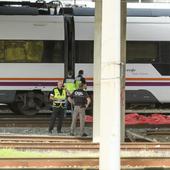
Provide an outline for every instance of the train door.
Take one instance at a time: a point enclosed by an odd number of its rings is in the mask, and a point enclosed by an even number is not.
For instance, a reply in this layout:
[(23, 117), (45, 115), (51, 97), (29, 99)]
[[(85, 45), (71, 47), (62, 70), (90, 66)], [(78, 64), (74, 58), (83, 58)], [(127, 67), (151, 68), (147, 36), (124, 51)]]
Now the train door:
[(87, 81), (87, 89), (88, 91), (92, 91), (93, 89), (93, 82), (92, 84), (93, 78), (93, 55), (94, 47), (93, 49), (94, 39), (94, 16), (74, 16), (75, 30), (75, 74), (77, 74), (80, 69), (84, 70), (84, 75)]
[(64, 16), (64, 20), (65, 36), (65, 70), (64, 68), (65, 72), (65, 78), (67, 75), (68, 71), (72, 71), (74, 74), (74, 70), (75, 66), (74, 68), (75, 58), (75, 50), (74, 46), (75, 48), (74, 29), (74, 19), (72, 15), (66, 15)]

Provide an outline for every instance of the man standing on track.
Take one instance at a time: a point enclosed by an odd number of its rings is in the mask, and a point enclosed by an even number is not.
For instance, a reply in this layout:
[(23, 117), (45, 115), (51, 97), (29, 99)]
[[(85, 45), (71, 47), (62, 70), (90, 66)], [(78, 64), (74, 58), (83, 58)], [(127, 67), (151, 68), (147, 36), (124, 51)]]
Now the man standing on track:
[(73, 136), (74, 136), (74, 134), (76, 126), (77, 118), (79, 114), (80, 122), (80, 132), (82, 137), (84, 137), (88, 135), (84, 132), (85, 120), (85, 111), (89, 105), (91, 101), (89, 96), (88, 96), (87, 92), (83, 90), (85, 85), (86, 84), (80, 83), (79, 85), (79, 89), (74, 91), (71, 95), (71, 96), (68, 97), (69, 102), (73, 104), (74, 106), (74, 110), (72, 116), (71, 130), (70, 135)]
[(49, 128), (49, 133), (53, 134), (52, 133), (52, 129), (53, 130), (56, 119), (57, 116), (58, 118), (57, 131), (58, 133), (62, 133), (61, 129), (62, 127), (64, 115), (65, 110), (66, 96), (67, 98), (66, 91), (63, 87), (63, 83), (59, 81), (57, 87), (53, 89), (50, 95), (50, 98), (53, 102), (53, 112), (50, 119)]

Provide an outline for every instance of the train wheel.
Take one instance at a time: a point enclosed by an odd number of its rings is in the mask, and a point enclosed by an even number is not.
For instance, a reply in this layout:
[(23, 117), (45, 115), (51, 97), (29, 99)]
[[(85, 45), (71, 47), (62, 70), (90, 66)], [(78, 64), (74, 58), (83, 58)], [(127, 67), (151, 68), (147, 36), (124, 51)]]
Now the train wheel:
[(37, 107), (33, 107), (31, 108), (27, 106), (23, 105), (25, 104), (21, 102), (17, 102), (19, 103), (16, 103), (16, 108), (18, 109), (15, 109), (19, 111), (17, 112), (24, 115), (31, 116), (36, 115), (39, 110)]
[(8, 104), (10, 110), (16, 114), (19, 114), (19, 112), (16, 107), (15, 103), (10, 103), (12, 104)]
[(10, 110), (14, 112), (16, 114), (22, 114), (28, 116), (32, 116), (37, 114), (39, 110), (39, 108), (29, 108), (25, 106), (24, 105), (24, 104), (20, 102), (21, 103), (17, 102), (19, 103), (15, 103), (9, 104), (9, 106)]
[(25, 92), (21, 93), (18, 93), (16, 96), (16, 101), (12, 104), (11, 105), (11, 110), (15, 112), (15, 113), (24, 114), (22, 115), (32, 116), (37, 114), (37, 113), (40, 109), (40, 108), (36, 102), (35, 100), (35, 96), (33, 92)]

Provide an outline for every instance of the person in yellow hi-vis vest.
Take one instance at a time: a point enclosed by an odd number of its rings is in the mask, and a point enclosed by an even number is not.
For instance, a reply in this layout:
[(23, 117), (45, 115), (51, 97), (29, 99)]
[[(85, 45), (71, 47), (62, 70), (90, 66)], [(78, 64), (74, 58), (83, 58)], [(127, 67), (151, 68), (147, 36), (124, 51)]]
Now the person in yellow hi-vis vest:
[(72, 71), (68, 71), (67, 77), (66, 77), (63, 82), (64, 84), (65, 89), (66, 87), (68, 94), (69, 92), (68, 96), (69, 95), (76, 89), (75, 84), (75, 80), (73, 74), (73, 72)]
[(75, 88), (78, 89), (79, 89), (79, 85), (82, 84), (83, 84), (85, 89), (83, 90), (87, 89), (86, 79), (83, 77), (84, 73), (84, 71), (83, 70), (79, 70), (78, 74), (75, 79)]
[[(67, 91), (67, 95), (70, 96), (76, 88), (75, 85), (75, 80), (73, 74), (73, 72), (72, 71), (68, 71), (68, 73), (66, 77), (63, 82), (64, 83), (64, 87)], [(67, 109), (65, 113), (65, 116), (67, 116), (67, 113), (72, 113), (73, 112), (73, 108), (72, 104), (70, 104), (67, 100), (66, 103), (66, 107)]]
[(58, 84), (56, 88), (54, 88), (50, 94), (50, 100), (54, 101), (52, 102), (53, 104), (52, 103), (53, 108), (53, 112), (50, 119), (49, 128), (49, 133), (52, 133), (56, 119), (57, 116), (58, 118), (57, 131), (58, 133), (62, 133), (61, 129), (62, 127), (64, 117), (65, 107), (66, 99), (67, 95), (66, 91), (63, 87), (63, 83), (62, 82), (58, 82)]

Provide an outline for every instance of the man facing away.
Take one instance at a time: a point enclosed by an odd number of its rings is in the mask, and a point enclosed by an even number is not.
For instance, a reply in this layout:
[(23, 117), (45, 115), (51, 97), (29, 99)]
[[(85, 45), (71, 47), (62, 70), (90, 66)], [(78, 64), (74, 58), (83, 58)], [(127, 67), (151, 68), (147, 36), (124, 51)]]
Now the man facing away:
[(70, 96), (71, 92), (72, 94), (75, 89), (76, 89), (75, 86), (75, 80), (73, 74), (73, 72), (72, 71), (68, 71), (67, 77), (65, 78), (63, 82), (64, 84), (64, 86), (67, 90)]
[(78, 74), (75, 79), (75, 86), (77, 90), (79, 87), (80, 82), (81, 83), (84, 84), (84, 89), (87, 89), (86, 80), (83, 76), (84, 75), (84, 71), (83, 70), (79, 70)]
[(62, 133), (61, 129), (62, 127), (64, 115), (65, 109), (66, 95), (66, 91), (63, 87), (63, 83), (60, 81), (59, 80), (57, 87), (53, 89), (50, 95), (50, 98), (53, 102), (52, 107), (53, 105), (53, 112), (50, 119), (49, 128), (49, 133), (52, 133), (52, 129), (53, 130), (56, 119), (57, 116), (58, 118), (57, 131), (58, 133)]
[(88, 96), (87, 92), (83, 90), (85, 85), (86, 84), (80, 83), (79, 86), (79, 88), (72, 93), (68, 98), (69, 102), (73, 104), (74, 106), (74, 110), (72, 116), (71, 131), (70, 135), (73, 136), (74, 136), (74, 134), (76, 126), (77, 118), (79, 114), (80, 122), (80, 134), (83, 138), (83, 136), (87, 136), (88, 135), (84, 132), (85, 120), (85, 111), (89, 105), (91, 101), (89, 96)]

